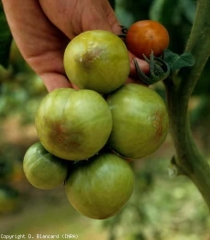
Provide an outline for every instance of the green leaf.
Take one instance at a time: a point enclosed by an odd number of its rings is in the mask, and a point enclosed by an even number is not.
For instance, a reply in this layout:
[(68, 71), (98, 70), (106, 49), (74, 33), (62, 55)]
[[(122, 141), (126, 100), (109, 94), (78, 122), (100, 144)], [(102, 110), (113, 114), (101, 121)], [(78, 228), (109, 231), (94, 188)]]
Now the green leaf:
[(164, 51), (164, 59), (165, 61), (169, 66), (172, 72), (176, 72), (175, 71), (180, 69), (184, 67), (191, 67), (195, 64), (195, 60), (193, 56), (190, 52), (186, 52), (180, 55), (177, 54), (168, 49)]
[(0, 4), (0, 65), (1, 65), (5, 68), (9, 67), (8, 66), (9, 62), (10, 49), (12, 41), (12, 36), (6, 19), (3, 8), (1, 1)]

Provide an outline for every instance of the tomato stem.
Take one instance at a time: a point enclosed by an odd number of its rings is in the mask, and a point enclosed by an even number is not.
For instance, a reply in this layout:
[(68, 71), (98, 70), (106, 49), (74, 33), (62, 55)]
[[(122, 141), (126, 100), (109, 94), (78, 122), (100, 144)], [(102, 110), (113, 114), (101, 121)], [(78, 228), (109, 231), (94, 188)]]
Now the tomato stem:
[(162, 59), (154, 56), (154, 53), (152, 52), (149, 59), (144, 55), (143, 54), (145, 61), (147, 61), (149, 65), (149, 72), (147, 75), (144, 73), (143, 73), (138, 64), (137, 60), (134, 58), (133, 60), (137, 75), (138, 79), (143, 83), (149, 85), (162, 81), (168, 77), (170, 73), (170, 69), (167, 63)]
[(174, 163), (180, 171), (190, 178), (197, 187), (202, 195), (207, 205), (210, 209), (210, 166), (208, 162), (198, 148), (192, 134), (188, 112), (188, 107), (190, 98), (196, 84), (209, 57), (210, 35), (210, 26), (208, 23), (210, 7), (210, 0), (201, 0), (197, 2), (197, 9), (192, 29), (186, 47), (185, 52), (191, 52), (195, 59), (195, 65), (190, 68), (183, 68), (164, 82), (167, 93), (167, 100), (170, 122), (172, 139), (173, 139), (176, 151), (176, 155), (174, 157)]
[(122, 33), (117, 36), (119, 37), (124, 41), (125, 41), (128, 29), (127, 31), (127, 28), (122, 25), (120, 25), (121, 29), (121, 31)]

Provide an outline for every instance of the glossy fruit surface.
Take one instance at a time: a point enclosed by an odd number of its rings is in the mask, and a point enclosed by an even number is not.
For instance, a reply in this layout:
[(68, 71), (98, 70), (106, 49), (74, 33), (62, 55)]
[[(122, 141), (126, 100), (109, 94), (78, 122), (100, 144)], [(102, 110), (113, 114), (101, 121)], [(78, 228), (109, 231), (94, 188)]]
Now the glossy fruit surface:
[(67, 162), (54, 156), (51, 154), (46, 150), (45, 149), (40, 142), (36, 142), (38, 143), (35, 143), (26, 151), (23, 162), (23, 169), (27, 179), (34, 187), (41, 189), (51, 189), (56, 187), (63, 183), (67, 176), (68, 167), (67, 166)]
[(167, 29), (160, 23), (156, 21), (150, 20), (141, 20), (143, 21), (134, 22), (136, 23), (132, 24), (128, 30), (126, 37), (126, 44), (129, 50), (139, 58), (143, 58), (143, 53), (148, 59), (150, 55), (153, 50), (154, 56), (160, 56), (167, 47), (168, 47), (169, 43), (169, 35)]
[(65, 188), (66, 194), (70, 202), (75, 209), (83, 215), (90, 218), (99, 219), (105, 219), (110, 217), (118, 213), (127, 202), (131, 196), (133, 191), (134, 183), (134, 176), (133, 171), (130, 166), (128, 162), (123, 159), (112, 153), (100, 153), (93, 158), (86, 161), (82, 161), (73, 171), (68, 179), (65, 184)]
[(112, 33), (107, 31), (97, 30), (93, 30), (84, 32), (74, 38), (68, 45), (65, 51), (64, 56), (64, 65), (66, 73), (71, 82), (81, 89), (89, 89), (94, 90), (100, 93), (108, 93), (120, 87), (126, 80), (129, 74), (130, 70), (130, 66), (128, 52), (126, 47), (123, 41), (119, 37)]
[(165, 104), (161, 97), (153, 90), (140, 84), (131, 83), (125, 85), (109, 96), (107, 100), (113, 117), (113, 128), (108, 143), (111, 148), (122, 156), (133, 159), (139, 159), (147, 156), (156, 151), (164, 141), (168, 132), (168, 116)]
[(75, 90), (68, 88), (57, 89), (49, 93), (42, 101), (38, 109), (36, 116), (36, 129), (41, 142), (46, 149), (52, 154), (60, 158), (70, 160), (83, 160), (93, 156), (95, 154), (105, 145), (112, 129), (112, 117), (107, 103), (101, 95), (94, 91), (85, 89), (81, 90)]

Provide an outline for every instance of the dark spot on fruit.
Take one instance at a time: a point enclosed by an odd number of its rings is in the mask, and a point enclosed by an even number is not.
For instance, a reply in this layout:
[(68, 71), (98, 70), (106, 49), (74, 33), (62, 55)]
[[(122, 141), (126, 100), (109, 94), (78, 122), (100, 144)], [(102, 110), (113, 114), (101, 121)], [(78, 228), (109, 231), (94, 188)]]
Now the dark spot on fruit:
[(49, 141), (54, 143), (54, 145), (61, 144), (63, 149), (65, 149), (71, 151), (77, 151), (81, 144), (82, 140), (82, 133), (78, 131), (71, 132), (68, 128), (67, 130), (66, 128), (61, 122), (57, 123), (55, 122), (51, 122), (51, 124), (48, 120), (48, 127), (50, 130), (49, 138), (48, 139)]
[(94, 61), (98, 59), (103, 51), (103, 48), (99, 47), (92, 48), (91, 46), (90, 50), (89, 50), (81, 57), (79, 59), (80, 62), (84, 68), (89, 69), (91, 68), (93, 63), (94, 63)]

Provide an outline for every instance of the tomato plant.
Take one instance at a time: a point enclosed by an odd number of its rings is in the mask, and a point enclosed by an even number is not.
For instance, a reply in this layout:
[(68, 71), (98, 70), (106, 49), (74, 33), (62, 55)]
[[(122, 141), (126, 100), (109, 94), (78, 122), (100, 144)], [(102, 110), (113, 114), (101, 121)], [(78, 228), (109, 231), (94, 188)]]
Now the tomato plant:
[(140, 84), (131, 83), (123, 86), (121, 88), (109, 95), (107, 100), (113, 117), (113, 126), (111, 134), (108, 141), (108, 145), (119, 154), (125, 157), (133, 159), (139, 159), (148, 156), (159, 148), (166, 138), (168, 131), (168, 116), (165, 104), (162, 98), (153, 90)]
[(35, 143), (26, 151), (23, 162), (23, 169), (27, 179), (31, 184), (37, 188), (42, 189), (51, 189), (56, 187), (63, 183), (67, 176), (68, 167), (67, 166), (67, 162), (54, 156), (47, 151), (42, 145), (40, 142), (36, 142), (38, 143)]
[(116, 155), (112, 153), (100, 153), (92, 158), (86, 161), (82, 161), (76, 164), (75, 165), (75, 169), (71, 172), (69, 177), (65, 183), (65, 189), (68, 199), (74, 208), (83, 215), (90, 218), (99, 219), (103, 219), (108, 218), (118, 213), (127, 202), (131, 196), (133, 191), (134, 183), (134, 176), (133, 171), (128, 162)]
[(169, 43), (169, 35), (167, 29), (160, 23), (156, 21), (150, 20), (143, 20), (136, 22), (131, 25), (127, 32), (126, 39), (126, 44), (129, 50), (138, 57), (140, 58), (144, 58), (143, 55), (144, 55), (149, 58), (149, 57), (152, 51), (154, 55), (154, 56), (158, 56), (162, 55), (163, 51), (168, 47)]
[(119, 37), (112, 33), (107, 31), (97, 30), (92, 30), (81, 33), (72, 40), (70, 42), (66, 48), (64, 55), (64, 65), (66, 73), (71, 82), (81, 89), (89, 89), (94, 90), (100, 93), (107, 93), (112, 91), (120, 87), (126, 80), (129, 74), (130, 70), (130, 65), (128, 53), (127, 49), (123, 41)]
[(99, 151), (106, 143), (112, 128), (112, 117), (107, 103), (101, 95), (94, 91), (85, 89), (79, 90), (75, 90), (68, 88), (60, 88), (62, 89), (57, 89), (49, 93), (42, 101), (38, 109), (35, 122), (38, 135), (43, 146), (52, 154), (60, 158), (70, 160), (82, 160), (91, 157)]

